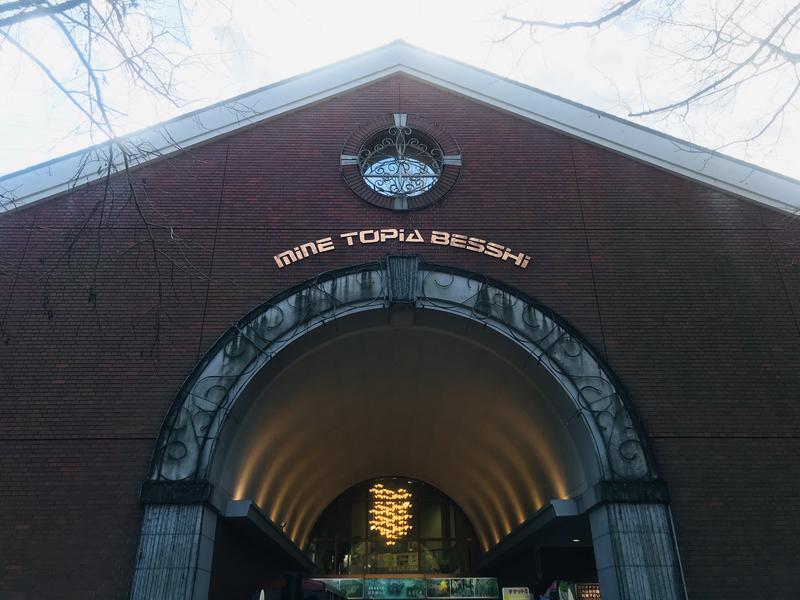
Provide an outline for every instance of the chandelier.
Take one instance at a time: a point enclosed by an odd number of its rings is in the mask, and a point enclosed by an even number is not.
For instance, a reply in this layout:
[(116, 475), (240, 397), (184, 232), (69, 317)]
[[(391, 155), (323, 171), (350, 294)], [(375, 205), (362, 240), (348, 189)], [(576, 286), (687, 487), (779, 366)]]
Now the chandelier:
[(412, 493), (403, 488), (392, 490), (379, 483), (369, 489), (372, 496), (372, 507), (369, 511), (370, 516), (369, 523), (370, 530), (377, 531), (379, 535), (385, 538), (387, 546), (392, 546), (412, 529), (411, 521), (412, 517), (411, 510), (412, 506), (411, 499)]

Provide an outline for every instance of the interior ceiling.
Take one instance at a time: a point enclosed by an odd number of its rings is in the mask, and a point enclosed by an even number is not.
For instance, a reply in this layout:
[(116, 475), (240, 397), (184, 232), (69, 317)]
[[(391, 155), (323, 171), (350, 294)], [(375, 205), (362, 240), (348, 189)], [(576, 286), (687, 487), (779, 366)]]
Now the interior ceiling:
[(585, 487), (585, 476), (575, 448), (563, 422), (533, 381), (500, 356), (460, 336), (433, 329), (389, 326), (362, 330), (332, 340), (295, 359), (255, 394), (222, 458), (218, 483), (234, 499), (251, 499), (299, 545), (303, 546), (317, 518), (331, 501), (355, 483), (379, 476), (403, 476), (429, 482), (454, 499), (470, 520), (484, 549), (488, 549), (517, 525), (555, 498), (566, 498)]

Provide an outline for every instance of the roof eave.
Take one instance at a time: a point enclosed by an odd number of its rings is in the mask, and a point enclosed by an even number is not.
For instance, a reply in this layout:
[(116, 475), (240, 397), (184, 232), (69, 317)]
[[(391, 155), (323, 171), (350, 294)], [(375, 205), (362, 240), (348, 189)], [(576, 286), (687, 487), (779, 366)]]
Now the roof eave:
[(0, 178), (0, 192), (11, 199), (0, 198), (0, 212), (14, 210), (87, 184), (123, 167), (119, 154), (113, 156), (112, 147), (121, 145), (129, 150), (129, 163), (136, 166), (179, 152), (221, 136), (349, 91), (395, 73), (403, 73), (549, 128), (583, 140), (739, 197), (789, 213), (800, 212), (800, 183), (796, 180), (706, 149), (459, 62), (427, 52), (399, 41), (377, 49), (182, 116), (121, 138), (112, 143), (101, 144)]

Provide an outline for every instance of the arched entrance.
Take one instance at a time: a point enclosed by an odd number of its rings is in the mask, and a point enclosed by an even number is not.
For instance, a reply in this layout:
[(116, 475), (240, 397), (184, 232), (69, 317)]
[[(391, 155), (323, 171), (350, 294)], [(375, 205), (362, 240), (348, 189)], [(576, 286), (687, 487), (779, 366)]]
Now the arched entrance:
[[(312, 568), (300, 550), (318, 516), (339, 493), (361, 480), (382, 475), (406, 475), (435, 484), (459, 504), (474, 524), (488, 566), (504, 561), (528, 543), (551, 520), (588, 514), (603, 598), (684, 598), (665, 488), (658, 479), (646, 443), (616, 379), (579, 335), (548, 309), (504, 285), (470, 273), (419, 263), (416, 257), (398, 256), (387, 261), (323, 275), (275, 298), (240, 321), (208, 353), (182, 389), (162, 429), (149, 481), (143, 485), (142, 498), (146, 508), (131, 597), (206, 598), (218, 516), (241, 519), (260, 532), (266, 544), (294, 561), (294, 570)], [(433, 430), (450, 415), (457, 425), (443, 434)], [(402, 440), (402, 444), (377, 446), (382, 439)], [(376, 431), (364, 430), (370, 420)]]

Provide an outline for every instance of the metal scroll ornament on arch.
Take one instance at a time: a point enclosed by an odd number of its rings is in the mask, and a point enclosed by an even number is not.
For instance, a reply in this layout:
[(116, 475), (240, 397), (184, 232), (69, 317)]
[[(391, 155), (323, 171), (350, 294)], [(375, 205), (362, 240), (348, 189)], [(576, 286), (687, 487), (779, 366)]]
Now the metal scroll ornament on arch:
[(206, 355), (183, 386), (163, 426), (152, 465), (151, 481), (205, 481), (219, 434), (236, 401), (259, 370), (296, 339), (333, 320), (364, 311), (383, 310), (398, 302), (479, 322), (506, 337), (525, 350), (557, 380), (591, 430), (601, 466), (604, 481), (647, 481), (656, 479), (651, 455), (636, 419), (617, 380), (587, 343), (555, 313), (523, 294), (489, 278), (469, 272), (420, 263), (415, 256), (388, 257), (384, 263), (372, 263), (321, 275), (271, 299), (230, 328)]

